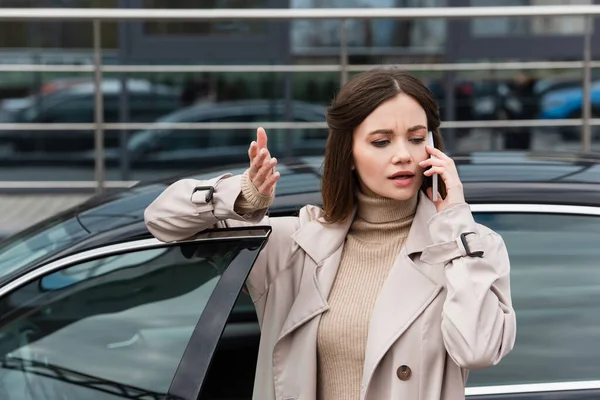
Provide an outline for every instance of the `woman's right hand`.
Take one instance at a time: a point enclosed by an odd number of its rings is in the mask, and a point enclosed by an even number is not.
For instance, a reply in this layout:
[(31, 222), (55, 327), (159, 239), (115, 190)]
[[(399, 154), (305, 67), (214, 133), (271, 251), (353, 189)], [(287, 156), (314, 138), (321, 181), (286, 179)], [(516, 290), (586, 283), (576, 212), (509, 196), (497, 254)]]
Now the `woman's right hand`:
[(248, 170), (248, 175), (250, 180), (262, 196), (269, 196), (273, 195), (275, 186), (280, 176), (279, 172), (275, 170), (277, 159), (271, 156), (267, 148), (267, 136), (264, 128), (257, 128), (257, 140), (251, 143), (248, 153), (250, 161), (250, 167)]

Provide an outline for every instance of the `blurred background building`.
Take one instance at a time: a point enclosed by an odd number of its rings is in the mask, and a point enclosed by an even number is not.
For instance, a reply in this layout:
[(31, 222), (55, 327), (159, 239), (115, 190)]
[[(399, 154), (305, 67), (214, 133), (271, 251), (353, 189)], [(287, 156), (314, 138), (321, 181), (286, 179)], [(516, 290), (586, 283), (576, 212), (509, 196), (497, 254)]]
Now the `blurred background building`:
[[(340, 64), (341, 22), (333, 20), (273, 21), (180, 22), (144, 21), (102, 23), (101, 38), (103, 65), (190, 66), (204, 67), (191, 72), (170, 72), (165, 67), (139, 72), (103, 72), (104, 123), (186, 123), (229, 124), (215, 128), (189, 129), (154, 128), (129, 130), (105, 129), (106, 179), (118, 187), (140, 180), (156, 179), (203, 167), (246, 160), (246, 148), (259, 123), (298, 123), (293, 126), (269, 129), (272, 149), (281, 157), (298, 157), (322, 154), (326, 137), (324, 122), (326, 107), (340, 86), (340, 71), (330, 67)], [(537, 17), (531, 18), (376, 20), (348, 20), (345, 27), (349, 76), (371, 66), (399, 64), (418, 67), (414, 72), (430, 87), (438, 100), (444, 123), (472, 121), (559, 120), (582, 117), (583, 79), (582, 68), (546, 68), (543, 63), (583, 60), (584, 17)], [(0, 193), (51, 193), (58, 206), (50, 208), (50, 199), (40, 204), (42, 211), (20, 200), (2, 205), (20, 218), (0, 221), (8, 232), (31, 222), (42, 214), (70, 206), (94, 193), (94, 131), (89, 129), (43, 131), (32, 129), (13, 130), (9, 125), (0, 131)], [(0, 72), (0, 123), (94, 123), (94, 74), (90, 68), (75, 72), (15, 70)], [(594, 4), (595, 0), (202, 0), (0, 0), (0, 8), (201, 8), (212, 9), (245, 8), (427, 7)], [(4, 65), (93, 65), (93, 31), (91, 22), (57, 22), (4, 21), (0, 30), (0, 59)], [(581, 150), (581, 127), (487, 127), (484, 123), (444, 129), (451, 154), (502, 149), (577, 151)], [(494, 63), (540, 61), (539, 68), (475, 68), (451, 72), (422, 66), (443, 63)], [(600, 116), (600, 82), (595, 69), (591, 86), (592, 116)], [(600, 55), (599, 29), (592, 30), (592, 58)], [(298, 66), (295, 70), (271, 71), (269, 66)], [(66, 197), (55, 200), (58, 192)]]

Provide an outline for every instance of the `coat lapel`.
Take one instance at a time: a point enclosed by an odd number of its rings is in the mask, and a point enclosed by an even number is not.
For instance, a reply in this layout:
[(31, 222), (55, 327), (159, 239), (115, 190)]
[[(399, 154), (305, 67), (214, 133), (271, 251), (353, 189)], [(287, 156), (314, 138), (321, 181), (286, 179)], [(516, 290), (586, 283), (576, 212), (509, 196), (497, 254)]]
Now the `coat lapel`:
[(344, 222), (332, 224), (326, 224), (320, 219), (312, 221), (296, 232), (291, 238), (298, 244), (310, 259), (305, 261), (299, 289), (279, 336), (279, 340), (310, 320), (328, 309), (327, 299), (335, 278), (341, 258), (345, 239), (353, 218), (350, 218)]
[(407, 238), (404, 246), (409, 256), (415, 253), (423, 251), (429, 245), (433, 244), (428, 229), (429, 220), (437, 213), (435, 206), (423, 191), (420, 191), (417, 209)]
[(377, 366), (389, 349), (437, 296), (442, 289), (442, 284), (438, 282), (411, 260), (410, 255), (421, 251), (431, 243), (427, 222), (436, 212), (434, 205), (425, 194), (421, 193), (415, 217), (404, 246), (397, 257), (379, 294), (371, 315), (365, 358), (365, 363), (363, 377), (363, 384), (368, 385)]
[[(378, 297), (371, 316), (365, 359), (363, 382), (368, 385), (378, 364), (392, 345), (410, 326), (442, 290), (442, 283), (432, 277), (412, 261), (411, 257), (432, 243), (428, 230), (428, 221), (436, 212), (435, 207), (425, 194), (420, 192), (417, 210), (410, 230), (404, 246), (394, 263)], [(305, 260), (299, 291), (287, 316), (277, 341), (277, 345), (289, 335), (328, 309), (327, 299), (332, 286), (341, 260), (345, 238), (355, 215), (342, 223), (326, 224), (320, 219), (316, 219), (299, 229), (292, 237), (295, 242), (308, 256)]]
[(275, 391), (278, 398), (314, 398), (316, 392), (317, 332), (321, 314), (328, 309), (327, 298), (337, 272), (343, 249), (344, 241), (352, 219), (345, 223), (337, 224), (323, 224), (318, 220), (314, 220), (304, 226), (293, 235), (293, 239), (305, 253), (298, 291), (273, 349)]

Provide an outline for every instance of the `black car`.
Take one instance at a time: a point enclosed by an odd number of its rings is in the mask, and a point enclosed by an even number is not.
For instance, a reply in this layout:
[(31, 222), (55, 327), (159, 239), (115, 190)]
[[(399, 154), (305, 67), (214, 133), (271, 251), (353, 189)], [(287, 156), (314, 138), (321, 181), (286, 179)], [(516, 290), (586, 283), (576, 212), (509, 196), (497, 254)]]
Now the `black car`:
[[(0, 123), (36, 124), (41, 123), (73, 123), (90, 124), (95, 121), (95, 89), (93, 81), (85, 80), (79, 81), (75, 80), (54, 91), (35, 95), (21, 100), (18, 106), (8, 110), (0, 110)], [(72, 157), (80, 152), (94, 149), (94, 130), (54, 130), (50, 131), (34, 130), (0, 130), (0, 150), (4, 156), (3, 162), (59, 160), (63, 157)], [(129, 79), (125, 81), (129, 97), (129, 115), (128, 122), (152, 122), (158, 116), (170, 113), (181, 107), (179, 91), (169, 86), (157, 84), (142, 79)], [(122, 84), (119, 79), (108, 78), (102, 81), (103, 105), (103, 118), (105, 123), (119, 123), (120, 119)], [(120, 132), (107, 130), (104, 143), (107, 148), (119, 147)]]
[[(268, 100), (255, 99), (195, 104), (159, 118), (156, 123), (254, 124), (296, 122), (294, 123), (323, 124), (320, 128), (269, 129), (269, 148), (280, 154), (299, 156), (321, 154), (326, 144), (327, 130), (324, 125), (326, 117), (326, 106), (298, 101), (287, 102), (283, 99), (272, 99)], [(177, 168), (201, 168), (216, 164), (221, 165), (246, 161), (248, 144), (256, 137), (256, 129), (238, 128), (233, 125), (227, 129), (167, 129), (161, 127), (133, 133), (127, 144), (128, 157), (133, 168), (143, 168), (170, 169)], [(106, 162), (108, 166), (118, 166), (121, 156), (119, 149), (106, 151)], [(87, 155), (91, 166), (95, 156), (92, 152)]]
[[(269, 226), (207, 231), (192, 240), (165, 245), (150, 236), (142, 220), (145, 207), (173, 180), (139, 185), (103, 198), (96, 198), (14, 236), (0, 245), (0, 398), (9, 400), (34, 399), (251, 399), (260, 334), (252, 300), (240, 289), (257, 255), (270, 236)], [(470, 373), (467, 391), (468, 399), (597, 399), (600, 395), (600, 187), (600, 159), (591, 156), (510, 153), (494, 154), (476, 153), (455, 158), (474, 217), (502, 235), (510, 254), (512, 269), (512, 296), (518, 321), (516, 348), (496, 367)], [(281, 177), (277, 187), (278, 195), (270, 211), (272, 216), (293, 215), (304, 203), (320, 204), (321, 157), (280, 160)], [(193, 176), (199, 179), (212, 177), (224, 171), (208, 169)], [(240, 174), (246, 167), (238, 164), (223, 170)]]

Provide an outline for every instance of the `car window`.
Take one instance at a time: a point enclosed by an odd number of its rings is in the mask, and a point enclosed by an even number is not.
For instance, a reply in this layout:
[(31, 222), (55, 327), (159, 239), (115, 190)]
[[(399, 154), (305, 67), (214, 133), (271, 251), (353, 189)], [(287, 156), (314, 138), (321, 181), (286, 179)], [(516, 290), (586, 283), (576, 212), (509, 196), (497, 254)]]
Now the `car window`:
[(40, 114), (31, 119), (38, 122), (61, 123), (90, 123), (94, 121), (94, 100), (92, 96), (86, 96), (71, 96), (63, 101), (52, 104), (46, 103)]
[[(129, 149), (133, 151), (145, 150), (151, 153), (165, 153), (181, 151), (187, 151), (198, 152), (199, 156), (206, 152), (213, 153), (217, 149), (227, 149), (239, 146), (247, 147), (251, 141), (255, 138), (255, 130), (251, 129), (227, 128), (223, 129), (161, 129), (145, 131), (134, 135), (128, 145)], [(253, 122), (252, 116), (227, 116), (204, 119), (190, 122), (207, 123), (248, 123)], [(239, 152), (239, 148), (233, 151)]]
[(82, 226), (75, 218), (73, 214), (66, 215), (58, 215), (32, 227), (16, 235), (12, 236), (0, 243), (0, 277), (4, 277), (31, 263), (38, 261), (60, 250), (68, 247), (76, 243), (90, 234)]
[[(244, 292), (240, 292), (238, 299), (230, 315), (204, 382), (199, 400), (226, 399), (251, 399), (254, 383), (260, 337), (260, 330), (254, 305), (249, 295)], [(232, 375), (235, 377), (235, 385), (230, 384)], [(232, 364), (231, 360), (236, 360)]]
[[(258, 251), (255, 243), (241, 239), (199, 242), (134, 250), (119, 254), (112, 254), (76, 264), (38, 278), (2, 297), (0, 303), (0, 398), (8, 400), (63, 399), (68, 400), (84, 399), (104, 400), (165, 397), (197, 322), (223, 273), (245, 250)], [(222, 327), (205, 326), (198, 329), (214, 329), (218, 338)]]
[(506, 244), (511, 262), (511, 285), (513, 304), (517, 319), (517, 339), (513, 351), (495, 367), (470, 373), (468, 386), (477, 386), (598, 380), (600, 367), (600, 275), (600, 217), (595, 216), (531, 213), (475, 213), (475, 219), (501, 234)]
[[(129, 93), (128, 104), (128, 119), (124, 122), (140, 122), (149, 123), (154, 121), (165, 114), (169, 113), (178, 108), (179, 104), (179, 97), (171, 94), (145, 93), (135, 93)], [(121, 94), (105, 95), (104, 100), (104, 118), (105, 122), (116, 123), (121, 122)]]
[[(328, 132), (326, 128), (293, 128), (289, 129), (268, 129), (267, 132), (269, 136), (269, 147), (280, 152), (290, 152), (290, 155), (300, 156), (312, 154), (322, 154), (324, 151)], [(271, 122), (298, 122), (321, 123), (325, 122), (325, 106), (321, 112), (317, 109), (305, 109), (301, 106), (292, 104), (289, 118), (281, 107), (275, 112), (268, 113), (265, 117), (260, 119), (260, 121)]]

